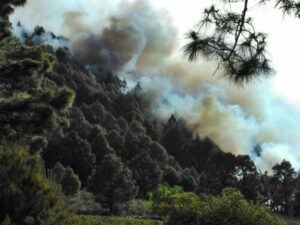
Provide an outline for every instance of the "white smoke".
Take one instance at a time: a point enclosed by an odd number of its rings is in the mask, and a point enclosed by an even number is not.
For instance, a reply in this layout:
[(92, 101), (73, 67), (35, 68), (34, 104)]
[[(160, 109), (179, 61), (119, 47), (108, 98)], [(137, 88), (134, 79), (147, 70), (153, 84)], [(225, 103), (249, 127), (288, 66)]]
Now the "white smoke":
[[(131, 85), (140, 82), (144, 92), (147, 92), (152, 101), (152, 112), (158, 117), (164, 119), (174, 113), (185, 118), (190, 126), (202, 137), (208, 136), (216, 142), (224, 151), (239, 154), (250, 154), (258, 167), (265, 170), (284, 159), (290, 160), (294, 167), (299, 168), (300, 154), (296, 151), (300, 144), (300, 110), (290, 105), (277, 95), (268, 81), (264, 81), (244, 87), (237, 87), (225, 80), (217, 74), (212, 76), (216, 67), (214, 62), (204, 62), (190, 63), (184, 58), (180, 49), (178, 33), (166, 11), (154, 9), (148, 1), (131, 1), (119, 3), (115, 1), (91, 1), (87, 2), (82, 0), (63, 1), (29, 0), (27, 5), (23, 8), (17, 9), (10, 19), (14, 25), (19, 20), (27, 27), (31, 29), (37, 25), (42, 25), (45, 29), (66, 35), (70, 40), (70, 47), (74, 54), (78, 56), (84, 64), (99, 65), (112, 68)], [(263, 149), (261, 157), (257, 157), (253, 152), (254, 146), (259, 143)]]

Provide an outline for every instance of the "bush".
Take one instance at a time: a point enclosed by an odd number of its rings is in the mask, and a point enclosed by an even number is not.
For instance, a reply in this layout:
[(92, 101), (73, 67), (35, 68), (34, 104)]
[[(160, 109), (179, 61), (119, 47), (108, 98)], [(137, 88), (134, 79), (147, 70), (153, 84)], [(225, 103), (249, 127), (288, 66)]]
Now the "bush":
[(139, 199), (135, 199), (135, 200), (130, 201), (127, 205), (125, 209), (125, 215), (131, 216), (135, 216), (143, 218), (147, 218), (151, 217), (153, 213), (152, 206), (152, 201)]
[(181, 187), (177, 186), (171, 187), (163, 184), (159, 184), (155, 191), (153, 193), (149, 194), (153, 201), (153, 212), (161, 216), (165, 214), (166, 214), (169, 209), (170, 205), (168, 202), (172, 196), (176, 194), (183, 193), (183, 191)]
[(248, 203), (244, 198), (240, 192), (230, 188), (231, 189), (226, 189), (222, 192), (221, 196), (208, 198), (201, 198), (191, 194), (183, 193), (185, 194), (173, 195), (170, 199), (170, 207), (168, 213), (167, 225), (184, 225), (188, 224), (199, 225), (218, 225), (216, 224), (228, 225), (284, 225), (284, 222), (276, 216), (271, 214), (264, 208), (260, 206)]
[(76, 195), (67, 197), (67, 202), (71, 210), (77, 214), (93, 215), (101, 213), (101, 204), (96, 202), (95, 200), (95, 196), (93, 194), (82, 190), (83, 191), (79, 191)]
[(153, 198), (154, 202), (158, 203), (162, 202), (166, 200), (170, 197), (175, 194), (182, 193), (183, 191), (183, 189), (179, 186), (170, 187), (170, 186), (162, 184), (159, 184), (157, 188), (154, 192), (153, 194)]
[(73, 222), (73, 225), (162, 225), (164, 224), (160, 221), (152, 220), (147, 220), (131, 218), (113, 217), (108, 217), (90, 216), (75, 216), (72, 222)]

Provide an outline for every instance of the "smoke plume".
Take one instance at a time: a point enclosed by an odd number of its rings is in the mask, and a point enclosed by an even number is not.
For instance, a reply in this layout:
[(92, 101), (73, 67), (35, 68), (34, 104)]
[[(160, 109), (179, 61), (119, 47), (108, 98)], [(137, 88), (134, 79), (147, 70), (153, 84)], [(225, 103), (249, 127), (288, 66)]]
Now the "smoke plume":
[[(94, 1), (72, 0), (67, 3), (57, 0), (50, 1), (42, 0), (28, 0), (28, 4), (23, 8), (17, 9), (10, 19), (14, 25), (20, 20), (25, 26), (32, 30), (35, 25), (41, 25), (57, 34), (66, 36), (69, 40), (68, 45), (74, 55), (83, 65), (100, 67), (104, 69), (112, 70), (128, 83), (129, 88), (134, 87), (138, 81), (151, 101), (152, 113), (160, 119), (166, 119), (173, 113), (186, 119), (191, 128), (202, 137), (211, 137), (224, 151), (239, 154), (250, 154), (259, 168), (266, 170), (276, 163), (284, 159), (290, 160), (294, 167), (299, 168), (300, 155), (296, 151), (300, 143), (300, 118), (299, 114), (300, 110), (293, 107), (276, 95), (270, 83), (266, 80), (243, 87), (237, 87), (222, 78), (219, 73), (212, 77), (217, 65), (213, 62), (204, 62), (190, 63), (183, 57), (179, 40), (180, 36), (167, 11), (154, 9), (148, 1)], [(253, 150), (258, 143), (264, 149), (259, 158)], [(24, 21), (23, 18), (33, 18), (29, 21)]]

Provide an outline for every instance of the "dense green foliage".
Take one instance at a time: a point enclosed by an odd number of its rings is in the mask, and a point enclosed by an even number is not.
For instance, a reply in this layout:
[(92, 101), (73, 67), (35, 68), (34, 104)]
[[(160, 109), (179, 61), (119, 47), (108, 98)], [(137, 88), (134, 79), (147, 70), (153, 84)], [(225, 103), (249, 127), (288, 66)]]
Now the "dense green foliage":
[(178, 194), (183, 192), (182, 188), (178, 186), (171, 187), (161, 184), (160, 184), (154, 192), (153, 195), (153, 200), (158, 203), (166, 200), (173, 195)]
[(206, 198), (201, 198), (193, 194), (187, 193), (174, 195), (169, 199), (169, 203), (167, 225), (183, 225), (187, 224), (202, 225), (217, 225), (215, 224), (230, 225), (234, 224), (241, 225), (284, 225), (283, 221), (275, 216), (271, 215), (266, 209), (258, 205), (248, 203), (241, 194), (233, 189), (224, 189), (221, 196)]
[(26, 145), (30, 145), (33, 151), (37, 150), (45, 145), (44, 142), (45, 131), (66, 124), (65, 113), (71, 105), (74, 95), (70, 89), (63, 87), (59, 87), (52, 81), (46, 78), (46, 74), (51, 73), (51, 68), (54, 62), (54, 56), (44, 47), (26, 46), (11, 38), (0, 39), (0, 74), (1, 72), (0, 80), (1, 84), (0, 95), (0, 108), (1, 112), (0, 121), (1, 125), (0, 130), (0, 141), (9, 141)]
[(160, 221), (143, 219), (126, 218), (118, 217), (109, 217), (89, 216), (76, 216), (73, 220), (73, 224), (76, 225), (162, 225), (164, 224)]
[(81, 186), (81, 183), (79, 179), (78, 175), (75, 174), (72, 168), (69, 167), (65, 168), (59, 163), (57, 163), (54, 168), (53, 170), (53, 174), (56, 182), (60, 184), (61, 184), (63, 192), (68, 196), (71, 195), (75, 195), (79, 190)]
[(24, 149), (20, 147), (12, 145), (13, 146), (0, 146), (0, 202), (1, 206), (0, 215), (0, 223), (5, 220), (12, 222), (9, 224), (28, 225), (34, 224), (39, 225), (63, 225), (67, 224), (66, 218), (70, 215), (65, 211), (65, 207), (62, 194), (58, 185), (47, 179), (42, 171), (40, 159), (37, 155), (31, 155)]

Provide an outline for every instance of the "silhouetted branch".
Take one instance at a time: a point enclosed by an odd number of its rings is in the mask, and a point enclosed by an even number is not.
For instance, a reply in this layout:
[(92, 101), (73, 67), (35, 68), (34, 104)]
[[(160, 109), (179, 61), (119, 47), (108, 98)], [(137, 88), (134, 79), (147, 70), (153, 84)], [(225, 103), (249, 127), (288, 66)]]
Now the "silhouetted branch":
[[(217, 59), (219, 62), (217, 70), (222, 67), (225, 72), (225, 76), (237, 83), (242, 83), (250, 81), (255, 77), (262, 76), (268, 76), (274, 72), (269, 64), (270, 60), (266, 56), (266, 38), (265, 34), (256, 32), (251, 17), (247, 17), (248, 5), (248, 0), (244, 0), (244, 6), (242, 11), (240, 14), (232, 12), (222, 13), (213, 5), (209, 8), (205, 9), (203, 18), (199, 25), (199, 31), (190, 31), (186, 37), (191, 41), (185, 46), (184, 51), (190, 61), (196, 60), (199, 54), (206, 59)], [(211, 33), (207, 34), (203, 28), (209, 26), (213, 28)], [(238, 2), (229, 0), (227, 3), (233, 3)]]

